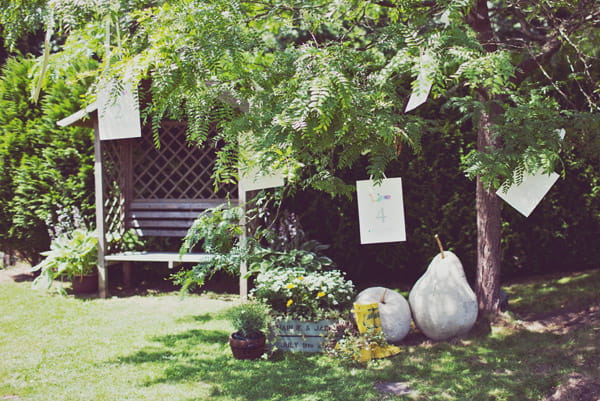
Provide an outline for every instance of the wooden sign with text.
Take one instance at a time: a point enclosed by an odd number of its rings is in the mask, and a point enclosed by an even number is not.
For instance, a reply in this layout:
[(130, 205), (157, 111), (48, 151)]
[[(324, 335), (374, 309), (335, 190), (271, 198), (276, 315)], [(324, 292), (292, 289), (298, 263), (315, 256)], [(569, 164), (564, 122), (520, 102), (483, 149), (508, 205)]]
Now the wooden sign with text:
[(305, 322), (297, 320), (285, 320), (276, 323), (272, 333), (275, 340), (275, 347), (284, 351), (299, 352), (321, 352), (327, 329), (332, 322), (328, 320), (313, 322)]

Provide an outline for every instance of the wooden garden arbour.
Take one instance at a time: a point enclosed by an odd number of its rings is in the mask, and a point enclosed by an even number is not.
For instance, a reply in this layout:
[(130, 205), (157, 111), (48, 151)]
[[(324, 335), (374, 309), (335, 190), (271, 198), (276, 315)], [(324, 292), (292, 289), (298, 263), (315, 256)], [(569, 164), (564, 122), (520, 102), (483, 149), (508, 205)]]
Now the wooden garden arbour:
[[(137, 138), (102, 140), (98, 121), (98, 105), (93, 104), (58, 122), (59, 126), (78, 125), (94, 128), (94, 167), (96, 222), (98, 241), (99, 296), (108, 297), (108, 263), (123, 263), (126, 282), (129, 278), (131, 262), (167, 262), (171, 268), (175, 263), (191, 262), (190, 263), (206, 262), (212, 255), (193, 253), (180, 256), (178, 252), (116, 252), (107, 241), (107, 233), (123, 233), (132, 227), (142, 236), (176, 237), (182, 238), (193, 221), (202, 210), (230, 201), (236, 203), (237, 186), (229, 185), (215, 192), (211, 176), (215, 158), (215, 148), (207, 146), (203, 148), (187, 145), (185, 137), (186, 123), (165, 120), (159, 129), (160, 147), (155, 147), (151, 130), (147, 127), (142, 127), (142, 136)], [(240, 281), (240, 296), (245, 297), (247, 289), (245, 282)], [(245, 194), (240, 191), (239, 200), (245, 199)]]

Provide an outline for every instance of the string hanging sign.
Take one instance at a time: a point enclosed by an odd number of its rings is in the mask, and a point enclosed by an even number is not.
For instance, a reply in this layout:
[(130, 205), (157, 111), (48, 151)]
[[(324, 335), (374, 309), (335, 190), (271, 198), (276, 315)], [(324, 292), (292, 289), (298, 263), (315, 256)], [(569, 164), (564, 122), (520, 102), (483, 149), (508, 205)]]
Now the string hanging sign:
[(109, 140), (141, 137), (141, 127), (139, 107), (136, 94), (135, 89), (130, 83), (125, 83), (121, 85), (114, 83), (110, 83), (103, 86), (99, 92), (98, 97), (98, 119), (100, 138), (102, 140)]
[(240, 184), (245, 191), (251, 191), (284, 186), (285, 182), (285, 176), (283, 170), (279, 169), (280, 170), (269, 171), (263, 170), (257, 167), (252, 167), (252, 168), (245, 170), (240, 169), (239, 176), (240, 174)]
[(415, 109), (426, 102), (429, 96), (433, 82), (433, 75), (435, 72), (435, 60), (430, 52), (426, 51), (422, 53), (418, 63), (419, 69), (419, 73), (412, 85), (412, 92), (404, 112), (406, 113)]
[[(507, 188), (504, 185), (496, 192), (498, 196), (527, 218), (559, 178), (558, 173), (545, 174), (541, 171), (533, 174), (529, 174), (525, 173), (521, 182), (516, 182)], [(565, 132), (564, 128), (556, 131), (560, 138), (564, 140)]]
[(361, 244), (393, 242), (406, 241), (405, 223), (402, 188), (402, 181), (400, 177), (383, 179), (379, 185), (372, 180), (361, 180), (356, 182), (358, 207)]
[(548, 174), (539, 173), (535, 174), (525, 174), (521, 183), (512, 185), (505, 192), (502, 187), (497, 191), (497, 195), (526, 217), (528, 217), (557, 180), (559, 175), (555, 173)]

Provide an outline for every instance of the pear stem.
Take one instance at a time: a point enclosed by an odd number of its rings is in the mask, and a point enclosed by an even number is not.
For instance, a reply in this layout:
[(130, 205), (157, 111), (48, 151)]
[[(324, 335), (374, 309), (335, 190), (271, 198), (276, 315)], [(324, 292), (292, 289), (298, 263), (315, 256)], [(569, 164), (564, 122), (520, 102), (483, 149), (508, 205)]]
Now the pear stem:
[(388, 290), (387, 288), (386, 288), (383, 293), (380, 300), (380, 303), (385, 304), (385, 296)]
[(440, 250), (441, 258), (443, 259), (445, 258), (443, 246), (440, 239), (439, 238), (438, 234), (434, 234), (436, 235), (434, 236), (437, 242), (438, 246)]

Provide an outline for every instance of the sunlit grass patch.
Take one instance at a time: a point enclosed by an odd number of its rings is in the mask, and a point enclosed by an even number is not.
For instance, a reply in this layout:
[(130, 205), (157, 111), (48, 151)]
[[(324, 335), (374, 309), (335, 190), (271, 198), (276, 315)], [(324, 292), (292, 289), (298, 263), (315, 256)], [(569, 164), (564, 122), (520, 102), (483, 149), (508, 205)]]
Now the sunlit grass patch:
[(524, 317), (530, 317), (566, 308), (573, 309), (582, 308), (594, 304), (600, 303), (600, 269), (596, 269), (564, 276), (557, 274), (531, 279), (525, 282), (506, 286), (505, 290), (509, 295), (510, 309)]
[[(0, 397), (13, 396), (30, 401), (46, 400), (101, 401), (107, 400), (228, 401), (394, 400), (398, 399), (471, 401), (476, 400), (540, 400), (551, 392), (570, 373), (577, 372), (600, 378), (600, 329), (596, 326), (582, 326), (564, 333), (529, 330), (515, 318), (505, 317), (506, 321), (493, 327), (490, 333), (473, 332), (465, 338), (451, 341), (403, 344), (401, 353), (396, 356), (360, 366), (350, 366), (323, 354), (277, 353), (270, 359), (239, 361), (232, 358), (227, 339), (232, 329), (223, 312), (236, 303), (213, 297), (192, 295), (182, 299), (176, 294), (156, 296), (86, 300), (34, 292), (25, 284), (0, 285)], [(511, 305), (520, 315), (532, 316), (592, 302), (598, 295), (600, 272), (593, 271), (567, 277), (553, 276), (546, 280), (510, 285)], [(414, 391), (409, 397), (379, 394), (373, 385), (384, 382), (404, 382)], [(562, 294), (571, 290), (575, 296)]]

